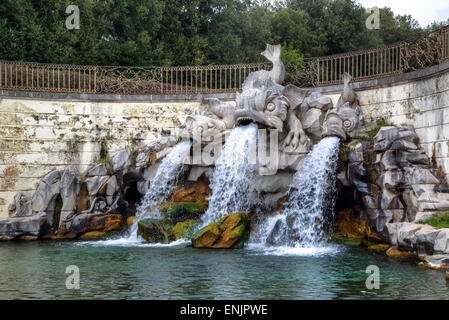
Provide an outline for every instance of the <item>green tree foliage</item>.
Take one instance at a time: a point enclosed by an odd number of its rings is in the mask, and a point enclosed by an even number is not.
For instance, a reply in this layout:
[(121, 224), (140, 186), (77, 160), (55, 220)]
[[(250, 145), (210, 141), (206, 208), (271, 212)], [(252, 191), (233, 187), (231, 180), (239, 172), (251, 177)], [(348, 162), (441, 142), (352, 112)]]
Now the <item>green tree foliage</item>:
[(354, 0), (285, 0), (281, 2), (266, 0), (77, 0), (76, 4), (80, 10), (80, 29), (68, 30), (65, 25), (67, 6), (74, 3), (70, 0), (1, 0), (0, 5), (0, 59), (11, 60), (77, 64), (116, 65), (196, 65), (244, 63), (266, 61), (260, 54), (266, 43), (282, 43), (284, 47), (284, 59), (296, 59), (300, 65), (302, 58), (359, 50), (400, 41), (414, 41), (426, 31), (435, 30), (442, 24), (437, 22), (423, 30), (411, 16), (395, 16), (389, 7), (381, 9), (380, 30), (369, 30), (364, 26), (368, 13)]

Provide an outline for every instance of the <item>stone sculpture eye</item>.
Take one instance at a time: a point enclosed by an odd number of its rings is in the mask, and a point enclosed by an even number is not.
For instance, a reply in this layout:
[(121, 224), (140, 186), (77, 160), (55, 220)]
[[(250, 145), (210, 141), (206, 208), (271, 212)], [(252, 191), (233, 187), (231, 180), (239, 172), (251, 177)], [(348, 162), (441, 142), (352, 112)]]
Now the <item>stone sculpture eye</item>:
[(275, 108), (275, 107), (274, 103), (269, 103), (267, 106), (267, 110), (269, 111), (273, 111)]
[(344, 120), (343, 124), (344, 128), (349, 129), (351, 126), (352, 128), (352, 124), (351, 120), (347, 119), (345, 120)]

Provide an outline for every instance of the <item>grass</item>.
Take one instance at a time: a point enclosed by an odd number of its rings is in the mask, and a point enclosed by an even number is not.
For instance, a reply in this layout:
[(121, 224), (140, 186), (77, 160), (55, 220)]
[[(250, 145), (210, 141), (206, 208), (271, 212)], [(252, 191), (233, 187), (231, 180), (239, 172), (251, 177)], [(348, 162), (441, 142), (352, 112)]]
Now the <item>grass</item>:
[(99, 158), (98, 163), (110, 164), (110, 157), (108, 156), (105, 158), (100, 159)]
[(374, 138), (378, 133), (382, 127), (392, 126), (396, 126), (394, 124), (390, 123), (389, 123), (383, 118), (381, 118), (376, 121), (376, 126), (372, 129), (368, 131), (367, 130), (368, 139), (369, 141), (374, 142)]
[(420, 221), (417, 223), (423, 224), (427, 224), (432, 226), (438, 229), (447, 228), (449, 228), (449, 212), (442, 213), (444, 214), (438, 213), (433, 215), (429, 218), (425, 220)]

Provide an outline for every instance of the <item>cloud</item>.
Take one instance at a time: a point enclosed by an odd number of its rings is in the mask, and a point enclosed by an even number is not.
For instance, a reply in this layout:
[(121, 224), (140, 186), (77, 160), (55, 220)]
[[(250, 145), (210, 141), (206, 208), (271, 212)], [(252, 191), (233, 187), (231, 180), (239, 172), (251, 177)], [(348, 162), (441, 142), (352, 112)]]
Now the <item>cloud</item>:
[(366, 8), (379, 7), (379, 8), (386, 7), (390, 7), (395, 14), (406, 15), (410, 15), (419, 22), (419, 23), (423, 28), (435, 21), (446, 21), (449, 17), (449, 0), (373, 0), (358, 0), (359, 3)]

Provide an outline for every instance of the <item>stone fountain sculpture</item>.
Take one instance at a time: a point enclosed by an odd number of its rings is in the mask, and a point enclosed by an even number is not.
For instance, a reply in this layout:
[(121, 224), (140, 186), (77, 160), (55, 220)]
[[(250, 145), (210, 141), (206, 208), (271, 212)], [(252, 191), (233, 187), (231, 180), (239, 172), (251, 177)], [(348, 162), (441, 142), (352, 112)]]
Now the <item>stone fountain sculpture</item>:
[(363, 114), (359, 105), (357, 95), (349, 84), (352, 78), (349, 74), (345, 73), (343, 76), (344, 80), (344, 87), (343, 92), (339, 99), (335, 109), (330, 109), (326, 115), (323, 126), (323, 137), (328, 136), (338, 136), (345, 142), (349, 137), (354, 138), (363, 123)]
[[(281, 60), (281, 45), (267, 45), (266, 51), (260, 53), (273, 63), (273, 67), (271, 71), (262, 70), (249, 74), (242, 86), (242, 93), (237, 93), (235, 102), (236, 108), (217, 99), (211, 99), (203, 100), (203, 103), (207, 103), (213, 116), (208, 116), (204, 114), (195, 114), (188, 117), (184, 128), (193, 140), (209, 143), (222, 133), (238, 125), (253, 122), (269, 130), (276, 129), (279, 136), (280, 169), (290, 168), (295, 170), (299, 160), (309, 151), (312, 145), (310, 140), (304, 131), (302, 124), (298, 117), (299, 108), (308, 94), (308, 90), (302, 89), (292, 85), (282, 86), (285, 76), (285, 67)], [(275, 174), (278, 169), (260, 166), (258, 171), (264, 174)]]
[[(200, 142), (202, 146), (215, 143), (223, 143), (227, 134), (237, 125), (241, 125), (251, 122), (257, 124), (260, 129), (266, 129), (268, 133), (274, 132), (277, 140), (277, 150), (267, 150), (266, 154), (275, 153), (280, 158), (274, 167), (270, 161), (258, 163), (258, 173), (254, 185), (271, 206), (276, 206), (277, 201), (285, 194), (293, 174), (301, 168), (302, 161), (310, 150), (323, 136), (336, 135), (343, 139), (354, 136), (360, 126), (361, 112), (357, 104), (357, 96), (350, 86), (350, 76), (345, 76), (345, 88), (336, 109), (330, 98), (319, 93), (289, 85), (284, 86), (285, 68), (281, 60), (281, 45), (267, 45), (266, 50), (261, 54), (274, 64), (271, 70), (261, 70), (250, 74), (242, 85), (243, 91), (236, 94), (235, 105), (223, 102), (218, 99), (203, 99), (202, 103), (208, 106), (208, 113), (195, 113), (188, 116), (182, 128), (182, 135), (186, 135), (196, 143)], [(133, 150), (125, 149), (110, 155), (110, 161), (95, 164), (86, 172), (80, 175), (69, 168), (49, 172), (39, 183), (33, 195), (18, 194), (10, 208), (11, 220), (0, 222), (0, 234), (5, 233), (4, 238), (15, 238), (23, 236), (38, 238), (45, 234), (54, 237), (77, 237), (94, 227), (101, 230), (120, 223), (120, 212), (127, 212), (127, 194), (133, 184), (137, 184), (135, 193), (145, 194), (161, 160), (178, 141), (172, 137), (163, 137)], [(186, 177), (188, 181), (196, 181), (202, 176), (210, 177), (214, 169), (213, 164), (208, 166), (192, 164), (186, 167), (189, 171)], [(265, 147), (270, 148), (268, 142)]]

